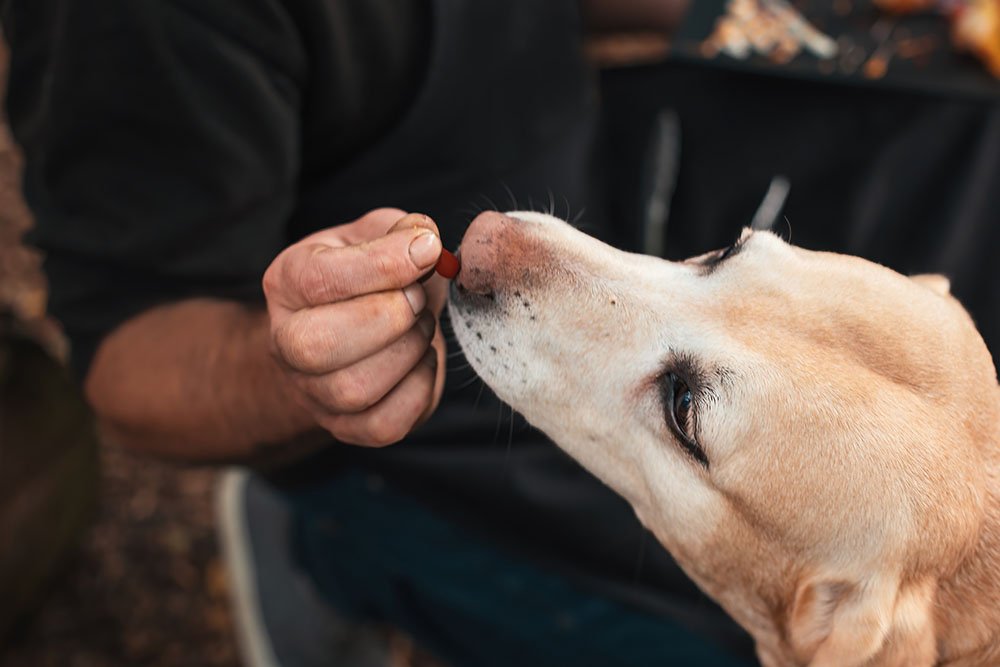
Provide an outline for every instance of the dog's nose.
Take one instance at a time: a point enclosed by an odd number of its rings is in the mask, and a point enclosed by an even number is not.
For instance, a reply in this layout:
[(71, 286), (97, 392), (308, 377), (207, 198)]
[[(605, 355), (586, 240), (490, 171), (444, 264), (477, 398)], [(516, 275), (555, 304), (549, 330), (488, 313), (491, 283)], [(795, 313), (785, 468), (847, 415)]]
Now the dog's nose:
[(459, 250), (462, 267), (455, 281), (459, 288), (478, 294), (490, 294), (495, 291), (503, 268), (509, 260), (509, 242), (511, 238), (511, 228), (522, 223), (499, 212), (487, 211), (477, 216), (466, 231)]

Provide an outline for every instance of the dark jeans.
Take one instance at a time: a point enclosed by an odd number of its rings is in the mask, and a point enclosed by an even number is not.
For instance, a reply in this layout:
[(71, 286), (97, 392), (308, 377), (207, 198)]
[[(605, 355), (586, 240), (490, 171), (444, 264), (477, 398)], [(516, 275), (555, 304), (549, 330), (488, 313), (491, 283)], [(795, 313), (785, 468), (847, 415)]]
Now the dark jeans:
[(389, 485), (382, 478), (353, 470), (293, 496), (297, 508), (296, 547), (303, 568), (310, 573), (323, 596), (336, 608), (357, 618), (390, 624), (406, 632), (453, 667), (660, 666), (734, 667), (752, 664), (726, 655), (723, 651), (704, 642), (679, 625), (584, 591), (564, 578), (478, 540)]

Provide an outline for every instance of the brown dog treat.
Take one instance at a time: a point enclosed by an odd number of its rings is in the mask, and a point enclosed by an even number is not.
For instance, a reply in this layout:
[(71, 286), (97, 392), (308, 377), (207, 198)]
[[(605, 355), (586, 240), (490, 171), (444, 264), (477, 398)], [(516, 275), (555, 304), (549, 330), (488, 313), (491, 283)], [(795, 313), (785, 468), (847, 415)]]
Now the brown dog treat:
[(458, 258), (446, 249), (442, 249), (440, 257), (435, 267), (436, 272), (447, 279), (452, 279), (459, 273), (460, 267), (460, 262)]

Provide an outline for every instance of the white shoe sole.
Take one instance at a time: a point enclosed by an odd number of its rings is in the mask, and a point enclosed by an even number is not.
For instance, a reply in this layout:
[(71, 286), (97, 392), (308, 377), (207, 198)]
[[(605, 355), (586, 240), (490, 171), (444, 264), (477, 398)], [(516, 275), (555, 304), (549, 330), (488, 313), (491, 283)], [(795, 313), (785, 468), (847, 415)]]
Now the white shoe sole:
[(222, 554), (229, 580), (230, 598), (236, 633), (238, 648), (243, 664), (249, 667), (281, 667), (276, 657), (271, 640), (260, 612), (260, 598), (255, 575), (255, 565), (252, 552), (248, 545), (248, 532), (243, 499), (249, 477), (247, 470), (232, 466), (224, 471), (217, 482), (215, 502), (216, 520)]

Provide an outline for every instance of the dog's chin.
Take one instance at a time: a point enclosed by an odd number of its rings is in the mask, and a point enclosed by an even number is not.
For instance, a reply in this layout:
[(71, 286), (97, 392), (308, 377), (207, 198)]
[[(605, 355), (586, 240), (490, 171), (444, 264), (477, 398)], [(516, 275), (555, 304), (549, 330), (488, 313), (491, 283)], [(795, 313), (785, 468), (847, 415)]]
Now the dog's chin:
[(449, 287), (448, 308), (456, 339), (473, 370), (480, 376), (501, 399), (519, 409), (524, 399), (514, 390), (518, 384), (526, 384), (526, 363), (515, 361), (510, 352), (518, 344), (516, 329), (502, 326), (506, 300), (504, 293), (495, 291), (480, 293), (469, 290), (454, 280)]

